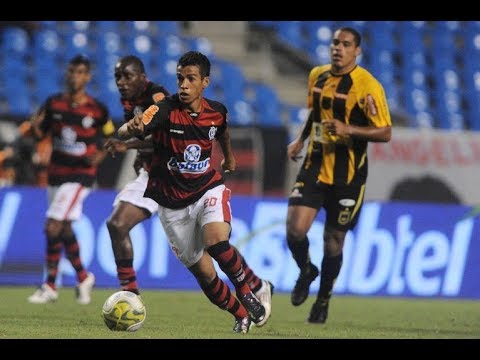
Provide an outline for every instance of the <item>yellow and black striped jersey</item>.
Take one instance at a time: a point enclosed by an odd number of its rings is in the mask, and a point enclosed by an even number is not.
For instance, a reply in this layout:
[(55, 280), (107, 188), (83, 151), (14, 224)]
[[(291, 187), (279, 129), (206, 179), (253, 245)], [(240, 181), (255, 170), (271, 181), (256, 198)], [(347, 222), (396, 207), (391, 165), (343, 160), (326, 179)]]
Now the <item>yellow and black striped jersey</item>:
[(383, 87), (377, 79), (365, 69), (358, 65), (349, 73), (341, 75), (335, 75), (330, 72), (331, 65), (324, 65), (313, 68), (309, 74), (308, 87), (308, 106), (311, 110), (312, 122), (306, 158), (303, 167), (314, 170), (318, 166), (318, 181), (329, 184), (365, 184), (368, 170), (367, 153), (367, 140), (347, 137), (331, 136), (322, 131), (321, 121), (328, 119), (336, 119), (357, 126), (369, 126), (384, 127), (391, 126), (391, 120), (388, 105)]

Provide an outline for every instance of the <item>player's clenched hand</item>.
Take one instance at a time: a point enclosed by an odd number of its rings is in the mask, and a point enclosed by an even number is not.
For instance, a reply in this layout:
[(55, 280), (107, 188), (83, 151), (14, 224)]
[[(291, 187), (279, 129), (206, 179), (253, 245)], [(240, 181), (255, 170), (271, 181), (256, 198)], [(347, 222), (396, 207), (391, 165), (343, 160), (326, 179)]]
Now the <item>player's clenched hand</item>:
[(142, 120), (143, 116), (143, 113), (139, 113), (132, 119), (128, 121), (127, 125), (127, 129), (130, 135), (138, 135), (142, 134), (144, 129), (144, 125)]
[(233, 156), (227, 159), (222, 159), (221, 164), (221, 166), (224, 172), (227, 173), (233, 172), (236, 168), (236, 161), (234, 157)]

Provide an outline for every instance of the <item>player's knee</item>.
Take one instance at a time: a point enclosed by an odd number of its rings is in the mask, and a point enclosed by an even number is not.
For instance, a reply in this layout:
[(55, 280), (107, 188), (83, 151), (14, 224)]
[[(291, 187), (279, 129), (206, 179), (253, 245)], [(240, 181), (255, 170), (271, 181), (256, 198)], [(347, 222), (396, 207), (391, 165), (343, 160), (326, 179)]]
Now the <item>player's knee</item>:
[(47, 223), (44, 230), (47, 237), (50, 238), (56, 238), (60, 235), (62, 231), (62, 227), (63, 227), (61, 222), (53, 220), (51, 220), (47, 222)]
[(290, 227), (292, 228), (287, 227), (287, 242), (292, 243), (300, 242), (304, 240), (307, 232), (300, 228), (294, 227)]
[(111, 235), (125, 234), (129, 232), (129, 227), (127, 223), (122, 219), (117, 217), (113, 218), (109, 218), (106, 223), (108, 229)]

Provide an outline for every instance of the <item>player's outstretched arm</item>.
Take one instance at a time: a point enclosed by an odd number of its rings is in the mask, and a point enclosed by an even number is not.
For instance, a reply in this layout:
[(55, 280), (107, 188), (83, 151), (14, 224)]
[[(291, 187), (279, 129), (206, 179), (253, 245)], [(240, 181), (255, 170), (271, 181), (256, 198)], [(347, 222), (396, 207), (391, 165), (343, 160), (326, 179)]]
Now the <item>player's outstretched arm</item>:
[(133, 136), (137, 136), (143, 134), (144, 129), (144, 125), (142, 120), (143, 116), (143, 113), (139, 113), (133, 118), (124, 124), (119, 128), (117, 132), (120, 137), (123, 138), (128, 138)]

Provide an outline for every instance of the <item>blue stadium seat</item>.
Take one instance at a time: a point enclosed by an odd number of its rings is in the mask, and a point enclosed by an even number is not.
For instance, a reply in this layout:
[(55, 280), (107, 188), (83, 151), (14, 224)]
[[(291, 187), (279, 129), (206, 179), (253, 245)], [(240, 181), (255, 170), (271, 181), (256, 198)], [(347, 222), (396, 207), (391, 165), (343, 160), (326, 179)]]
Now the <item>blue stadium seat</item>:
[(17, 27), (6, 27), (1, 31), (0, 40), (0, 50), (3, 54), (5, 56), (25, 57), (28, 53), (30, 45), (30, 42), (28, 34), (24, 29)]
[(210, 61), (212, 61), (215, 56), (213, 45), (208, 38), (204, 37), (183, 37), (183, 38), (185, 45), (184, 47), (190, 50), (197, 51), (198, 51), (204, 54), (209, 57)]
[(466, 128), (464, 117), (462, 113), (461, 99), (461, 95), (459, 91), (451, 90), (445, 90), (443, 91), (439, 91), (436, 96), (437, 104), (436, 108), (437, 120), (437, 127), (444, 129), (459, 130)]
[(94, 50), (93, 43), (89, 38), (87, 33), (83, 32), (75, 32), (66, 34), (63, 40), (65, 45), (65, 49), (62, 55), (64, 55), (63, 60), (66, 64), (72, 57), (78, 54), (83, 54), (91, 58), (94, 54)]
[[(269, 86), (259, 82), (246, 82), (246, 87), (245, 91), (251, 103), (254, 111), (256, 123), (261, 126), (282, 126), (281, 107), (281, 102), (275, 90)], [(250, 92), (250, 98), (248, 96)]]
[(289, 141), (294, 140), (298, 136), (299, 132), (307, 118), (310, 110), (306, 107), (291, 105), (286, 105), (287, 109), (289, 112), (289, 118), (287, 122), (287, 128), (289, 132)]
[(395, 35), (394, 35), (396, 23), (392, 21), (368, 21), (365, 29), (368, 29), (369, 35), (369, 42), (368, 51), (371, 52), (376, 53), (381, 50), (396, 51), (398, 48)]
[(61, 48), (62, 45), (60, 37), (56, 31), (47, 29), (48, 30), (40, 30), (34, 34), (33, 39), (32, 59), (35, 67), (34, 76), (36, 76), (36, 71), (47, 71), (53, 73), (52, 69), (58, 68), (59, 59), (58, 54), (62, 51)]
[(230, 125), (234, 125), (241, 126), (251, 126), (255, 124), (254, 121), (255, 115), (252, 107), (247, 101), (239, 99), (235, 99), (231, 101), (229, 101), (225, 104), (227, 107), (228, 113), (227, 117)]
[(120, 35), (111, 31), (110, 31), (100, 34), (96, 38), (96, 48), (97, 58), (103, 56), (115, 54), (115, 55), (119, 55), (122, 53), (123, 47), (122, 39)]
[(154, 35), (156, 31), (155, 31), (157, 27), (156, 22), (152, 21), (127, 21), (126, 24), (127, 25), (126, 29), (128, 34), (131, 35), (137, 35), (141, 34)]
[(32, 111), (30, 100), (30, 90), (26, 80), (15, 76), (8, 76), (5, 82), (5, 94), (8, 104), (9, 109), (8, 112), (9, 114), (14, 116), (25, 117), (29, 116)]
[(169, 58), (159, 64), (159, 70), (158, 72), (159, 78), (154, 80), (160, 83), (172, 94), (176, 93), (178, 87), (177, 82), (176, 71), (178, 59), (174, 58)]
[(181, 32), (179, 28), (179, 25), (177, 21), (157, 21), (156, 23), (159, 34), (163, 36), (168, 35), (174, 35), (178, 36)]
[(301, 21), (278, 21), (278, 31), (277, 33), (280, 39), (290, 46), (294, 48), (299, 48), (301, 49), (305, 47), (304, 39), (302, 34)]
[(146, 69), (150, 68), (150, 65), (152, 61), (152, 55), (153, 51), (152, 50), (154, 46), (154, 41), (149, 35), (145, 34), (137, 34), (128, 37), (127, 42), (127, 51), (128, 53), (139, 57), (144, 62)]
[(92, 35), (96, 36), (102, 34), (100, 33), (108, 32), (112, 32), (120, 34), (123, 34), (124, 26), (123, 27), (120, 21), (95, 21), (94, 24), (94, 30)]
[(184, 43), (180, 37), (176, 35), (168, 35), (157, 38), (155, 47), (153, 45), (153, 52), (152, 56), (158, 61), (162, 60), (163, 62), (167, 59), (174, 59), (178, 61), (178, 58), (183, 54), (186, 49)]
[(232, 105), (232, 102), (236, 100), (245, 100), (244, 95), (246, 80), (243, 74), (241, 67), (235, 63), (224, 60), (214, 60), (212, 62), (211, 77), (212, 75), (212, 83), (217, 87), (219, 91), (223, 92), (223, 96), (227, 105)]
[(307, 21), (303, 23), (304, 31), (306, 35), (305, 44), (306, 42), (306, 49), (309, 55), (314, 61), (315, 63), (322, 64), (327, 64), (330, 60), (330, 56), (329, 51), (333, 28), (332, 27), (332, 21)]

